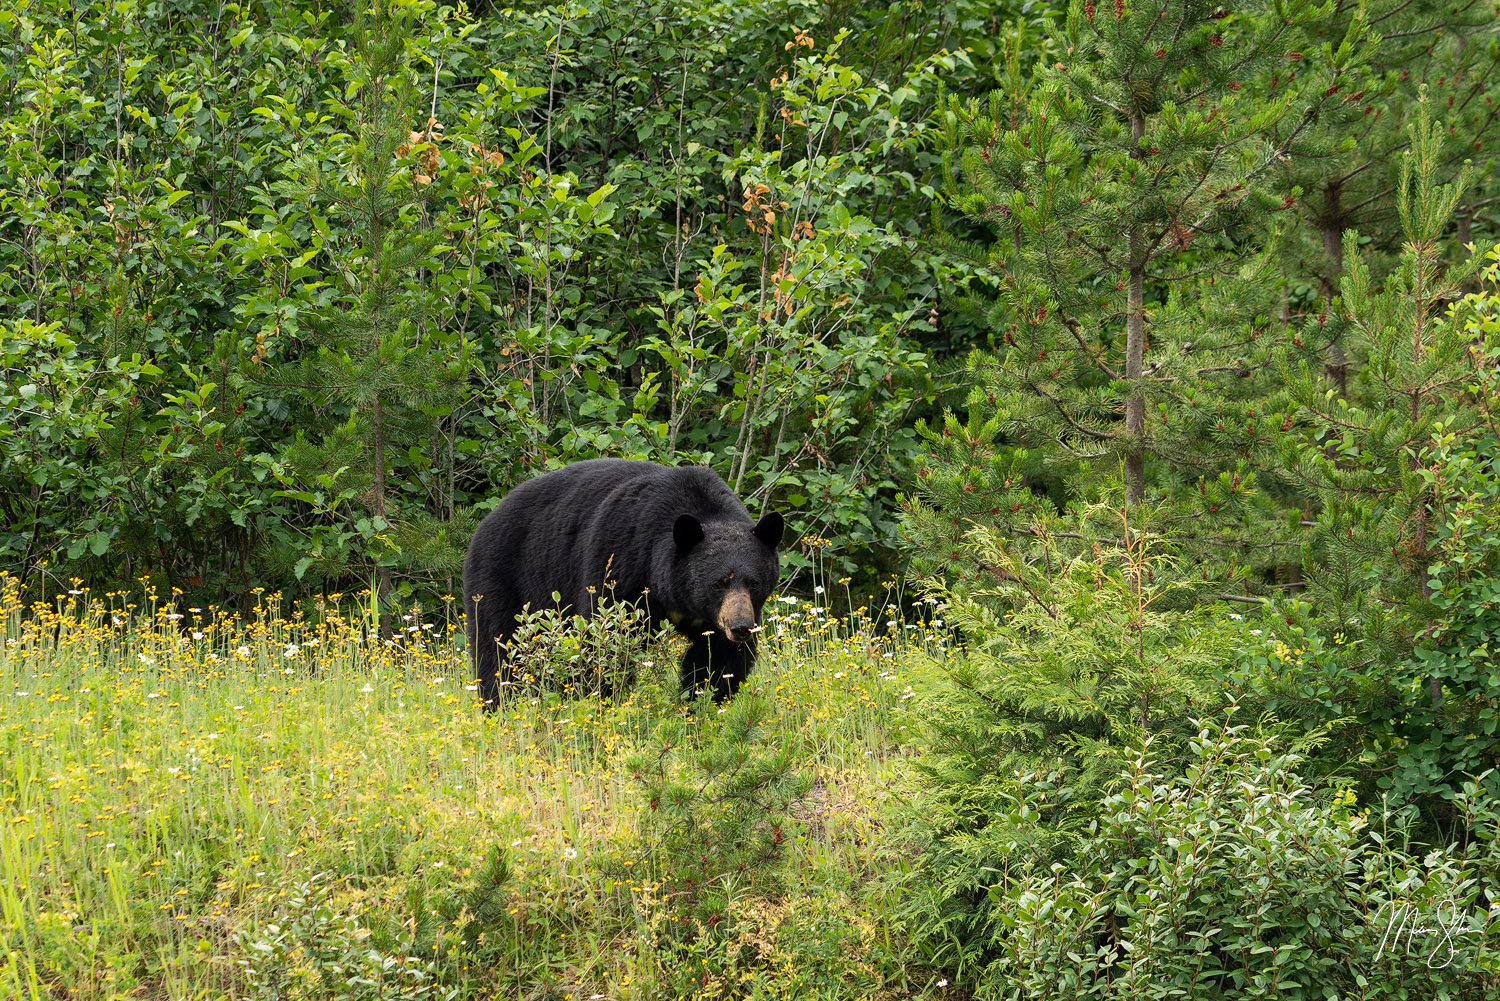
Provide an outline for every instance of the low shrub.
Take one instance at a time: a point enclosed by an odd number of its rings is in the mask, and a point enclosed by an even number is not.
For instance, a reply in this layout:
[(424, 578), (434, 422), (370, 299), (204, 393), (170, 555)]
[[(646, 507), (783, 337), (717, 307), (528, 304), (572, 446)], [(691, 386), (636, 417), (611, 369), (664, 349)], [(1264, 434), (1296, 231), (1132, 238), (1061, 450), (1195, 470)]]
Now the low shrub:
[[(647, 865), (659, 894), (669, 902), (684, 935), (690, 936), (700, 927), (710, 929), (723, 921), (731, 888), (749, 886), (782, 854), (796, 823), (788, 814), (794, 802), (808, 790), (812, 780), (795, 769), (795, 750), (786, 743), (776, 746), (774, 701), (758, 691), (746, 691), (712, 716), (678, 719), (657, 728), (654, 748), (633, 754), (625, 763), (643, 798), (640, 832), (647, 847)], [(699, 703), (701, 713), (710, 712), (706, 699)]]
[(650, 668), (659, 660), (672, 659), (672, 629), (665, 625), (654, 634), (649, 629), (646, 607), (631, 603), (601, 602), (587, 618), (560, 606), (561, 597), (554, 592), (554, 607), (537, 609), (527, 606), (517, 618), (517, 626), (506, 648), (513, 678), (501, 688), (538, 689), (605, 698), (622, 696), (632, 689), (642, 668)]
[(1149, 741), (1121, 774), (1122, 782), (1068, 864), (1029, 865), (989, 889), (1000, 918), (993, 944), (996, 956), (976, 982), (976, 998), (1383, 998), (1417, 996), (1447, 999), (1492, 999), (1500, 988), (1500, 946), (1494, 934), (1500, 903), (1495, 897), (1497, 815), (1473, 782), (1458, 798), (1477, 837), (1472, 843), (1412, 856), (1398, 840), (1371, 830), (1366, 814), (1351, 812), (1352, 796), (1321, 803), (1298, 773), (1299, 757), (1278, 751), (1272, 740), (1225, 721), (1204, 726), (1190, 745), (1193, 761), (1182, 775), (1165, 775)]
[(242, 933), (244, 992), (238, 996), (257, 1001), (296, 1001), (300, 999), (335, 1001), (448, 1001), (458, 996), (458, 988), (445, 986), (436, 962), (408, 954), (387, 952), (371, 943), (372, 933), (355, 914), (335, 910), (318, 878), (297, 885), (269, 921), (261, 922)]

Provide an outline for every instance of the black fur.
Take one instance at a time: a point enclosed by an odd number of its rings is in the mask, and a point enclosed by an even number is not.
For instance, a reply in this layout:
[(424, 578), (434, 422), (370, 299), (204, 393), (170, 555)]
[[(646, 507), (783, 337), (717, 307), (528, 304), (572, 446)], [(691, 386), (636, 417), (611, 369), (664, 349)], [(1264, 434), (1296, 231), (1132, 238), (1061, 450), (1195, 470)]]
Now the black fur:
[[(477, 527), (465, 558), (464, 590), (468, 637), (481, 697), (488, 710), (497, 705), (503, 652), (523, 606), (550, 607), (557, 591), (564, 605), (587, 616), (604, 587), (607, 572), (614, 600), (632, 602), (645, 597), (652, 629), (669, 620), (691, 642), (681, 664), (682, 685), (690, 692), (710, 683), (716, 702), (732, 696), (749, 672), (756, 656), (756, 635), (751, 629), (779, 576), (778, 546), (784, 524), (774, 511), (756, 523), (718, 475), (704, 467), (669, 467), (642, 461), (596, 458), (543, 474), (514, 488)], [(717, 625), (725, 594), (740, 587), (748, 591), (754, 621), (733, 621), (736, 643)]]

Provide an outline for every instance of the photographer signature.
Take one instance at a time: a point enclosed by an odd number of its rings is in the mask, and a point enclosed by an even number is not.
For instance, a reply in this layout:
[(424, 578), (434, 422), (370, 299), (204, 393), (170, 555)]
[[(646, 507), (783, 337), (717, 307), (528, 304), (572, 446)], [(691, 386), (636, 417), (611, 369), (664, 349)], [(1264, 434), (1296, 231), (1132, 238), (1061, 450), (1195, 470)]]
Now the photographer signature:
[[(1377, 962), (1389, 946), (1392, 952), (1403, 948), (1410, 955), (1414, 942), (1436, 935), (1436, 941), (1427, 955), (1427, 966), (1432, 969), (1447, 968), (1459, 955), (1454, 936), (1477, 935), (1479, 930), (1467, 927), (1467, 910), (1454, 901), (1441, 901), (1426, 914), (1416, 903), (1393, 900), (1382, 906), (1376, 915), (1377, 920), (1388, 908), (1390, 913), (1385, 932), (1375, 958)], [(1433, 922), (1423, 925), (1424, 920)]]

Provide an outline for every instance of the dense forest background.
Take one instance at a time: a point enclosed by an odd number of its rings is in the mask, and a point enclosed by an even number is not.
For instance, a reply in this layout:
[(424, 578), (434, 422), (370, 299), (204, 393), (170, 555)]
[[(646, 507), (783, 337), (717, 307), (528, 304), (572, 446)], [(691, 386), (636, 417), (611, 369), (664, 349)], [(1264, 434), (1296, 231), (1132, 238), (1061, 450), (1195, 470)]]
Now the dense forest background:
[[(929, 237), (939, 159), (926, 142), (940, 86), (979, 91), (988, 75), (960, 50), (983, 42), (1005, 11), (980, 4), (941, 9), (712, 5), (690, 11), (658, 4), (506, 8), (397, 4), (404, 30), (390, 65), (375, 67), (359, 53), (348, 11), (305, 4), (148, 4), (75, 12), (71, 5), (31, 4), (5, 14), (4, 365), (1, 563), (38, 592), (145, 576), (201, 599), (230, 600), (254, 587), (351, 590), (384, 573), (402, 593), (452, 593), (469, 529), (510, 485), (551, 465), (604, 454), (712, 464), (754, 507), (785, 506), (803, 534), (827, 536), (841, 565), (893, 565), (895, 496), (917, 450), (913, 418), (939, 396), (934, 365), (974, 331), (940, 333), (938, 281), (948, 267)], [(384, 142), (390, 163), (368, 158)]]
[[(360, 47), (348, 12), (303, 4), (27, 4), (5, 13), (2, 293), (4, 298), (0, 563), (38, 594), (145, 577), (203, 600), (240, 600), (252, 588), (451, 594), (468, 530), (511, 484), (548, 466), (604, 453), (713, 465), (756, 509), (775, 503), (841, 572), (875, 574), (899, 565), (897, 514), (924, 461), (915, 422), (962, 401), (993, 351), (1031, 360), (1000, 378), (1011, 415), (1069, 453), (1020, 472), (1059, 506), (1124, 476), (1134, 497), (1202, 490), (1216, 513), (1253, 495), (1273, 522), (1310, 507), (1280, 461), (1259, 462), (1275, 427), (1250, 415), (1277, 409), (1299, 366), (1341, 391), (1360, 371), (1336, 299), (1349, 235), (1379, 280), (1404, 242), (1395, 195), (1420, 92), (1448, 137), (1431, 170), (1439, 183), (1476, 164), (1435, 238), (1448, 252), (1495, 231), (1493, 10), (1489, 4), (1302, 5), (1281, 15), (1206, 10), (1166, 48), (1138, 38), (1099, 60), (1097, 81), (1071, 70), (1046, 26), (1097, 13), (1035, 3), (537, 7), (394, 5), (404, 29), (382, 66)], [(1144, 81), (1140, 120), (1098, 98), (1111, 73)], [(1133, 161), (1150, 173), (1147, 194), (1090, 188)], [(1191, 402), (1144, 438), (1144, 412), (1163, 392)], [(1145, 129), (1156, 144), (1142, 154), (1122, 141)]]

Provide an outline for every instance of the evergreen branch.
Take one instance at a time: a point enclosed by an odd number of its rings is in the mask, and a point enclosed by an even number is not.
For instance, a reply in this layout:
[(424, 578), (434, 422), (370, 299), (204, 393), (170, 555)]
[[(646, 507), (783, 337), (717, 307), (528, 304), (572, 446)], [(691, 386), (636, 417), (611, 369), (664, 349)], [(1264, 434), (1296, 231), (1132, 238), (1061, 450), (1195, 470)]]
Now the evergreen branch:
[[(1040, 384), (1029, 382), (1027, 388), (1052, 404), (1059, 417), (1081, 436), (1099, 441), (1108, 441), (1114, 436), (1103, 433), (1092, 431), (1075, 423), (1068, 414), (1061, 400), (1047, 392)], [(1058, 443), (1067, 447), (1065, 443), (1059, 440)]]
[(1119, 380), (1120, 376), (1104, 359), (1101, 352), (1094, 352), (1086, 343), (1081, 333), (1082, 325), (1074, 318), (1065, 314), (1059, 306), (1058, 315), (1060, 321), (1073, 337), (1075, 341), (1097, 368), (1109, 375), (1112, 379)]

